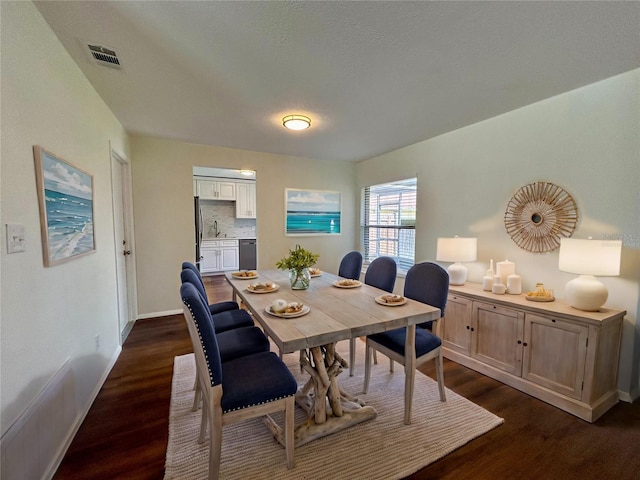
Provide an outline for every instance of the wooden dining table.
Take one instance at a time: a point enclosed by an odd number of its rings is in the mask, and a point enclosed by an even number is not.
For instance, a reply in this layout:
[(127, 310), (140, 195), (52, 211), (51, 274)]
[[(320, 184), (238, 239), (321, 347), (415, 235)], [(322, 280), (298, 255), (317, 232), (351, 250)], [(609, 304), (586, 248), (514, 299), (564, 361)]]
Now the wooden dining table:
[[(227, 280), (233, 289), (235, 301), (239, 298), (278, 348), (281, 354), (300, 352), (300, 365), (311, 376), (305, 385), (298, 390), (296, 401), (307, 413), (308, 419), (295, 427), (295, 445), (299, 446), (348, 427), (376, 417), (377, 413), (374, 408), (339, 388), (338, 376), (349, 364), (335, 351), (337, 342), (403, 327), (407, 327), (406, 336), (406, 351), (414, 353), (407, 356), (406, 368), (412, 368), (415, 361), (415, 329), (417, 324), (440, 319), (440, 310), (435, 307), (409, 299), (401, 306), (389, 306), (376, 303), (376, 298), (389, 293), (365, 284), (349, 288), (339, 288), (336, 284), (342, 278), (326, 272), (312, 278), (308, 290), (293, 290), (290, 285), (288, 272), (277, 270), (258, 270), (258, 277), (248, 278), (239, 278), (232, 271), (225, 274)], [(275, 299), (282, 299), (289, 303), (298, 302), (310, 308), (307, 314), (291, 318), (281, 318), (273, 315), (267, 311)], [(268, 293), (255, 293), (249, 290), (249, 285), (273, 283), (279, 286), (278, 290)], [(268, 425), (278, 440), (283, 443), (279, 428), (273, 423)]]

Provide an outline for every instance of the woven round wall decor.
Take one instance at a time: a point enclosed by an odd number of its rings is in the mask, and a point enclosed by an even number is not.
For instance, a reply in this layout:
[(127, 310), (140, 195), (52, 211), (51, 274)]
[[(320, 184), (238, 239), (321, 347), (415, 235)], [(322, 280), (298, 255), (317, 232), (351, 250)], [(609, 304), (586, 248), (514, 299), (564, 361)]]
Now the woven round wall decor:
[(561, 238), (569, 238), (574, 231), (578, 220), (578, 212), (576, 204), (571, 195), (559, 186), (546, 182), (539, 182), (526, 185), (518, 190), (507, 204), (504, 220), (507, 232), (518, 246), (530, 252), (537, 253), (551, 252), (559, 247)]

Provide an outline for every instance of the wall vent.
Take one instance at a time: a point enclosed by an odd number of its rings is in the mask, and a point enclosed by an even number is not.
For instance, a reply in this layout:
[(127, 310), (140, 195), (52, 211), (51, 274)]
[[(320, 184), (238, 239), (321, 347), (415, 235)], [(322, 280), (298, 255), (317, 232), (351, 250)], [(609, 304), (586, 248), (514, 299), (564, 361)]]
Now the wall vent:
[(92, 57), (97, 63), (103, 65), (115, 68), (121, 68), (120, 61), (114, 49), (100, 45), (89, 43), (87, 46)]

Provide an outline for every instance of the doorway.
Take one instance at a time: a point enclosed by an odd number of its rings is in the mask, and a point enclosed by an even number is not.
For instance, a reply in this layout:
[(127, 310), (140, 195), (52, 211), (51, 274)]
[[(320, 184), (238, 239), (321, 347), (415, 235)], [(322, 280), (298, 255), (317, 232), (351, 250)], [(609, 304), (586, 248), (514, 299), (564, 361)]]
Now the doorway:
[(118, 313), (118, 326), (120, 337), (120, 345), (124, 343), (135, 322), (137, 316), (135, 286), (135, 253), (133, 237), (133, 214), (132, 210), (130, 166), (127, 160), (111, 148), (112, 188), (116, 270)]

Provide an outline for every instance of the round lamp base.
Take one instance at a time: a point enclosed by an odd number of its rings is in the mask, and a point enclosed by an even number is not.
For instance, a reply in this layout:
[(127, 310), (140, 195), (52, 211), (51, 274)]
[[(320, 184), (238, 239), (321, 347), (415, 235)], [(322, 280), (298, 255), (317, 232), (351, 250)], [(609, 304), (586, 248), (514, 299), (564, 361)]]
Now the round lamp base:
[(449, 277), (449, 283), (452, 285), (464, 285), (466, 281), (467, 277), (468, 271), (467, 267), (459, 263), (455, 263), (450, 265), (448, 269)]
[(598, 311), (601, 306), (605, 303), (608, 297), (608, 291), (606, 287), (592, 275), (582, 275), (566, 283), (565, 289), (565, 299), (572, 307), (583, 311)]

